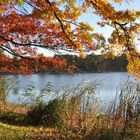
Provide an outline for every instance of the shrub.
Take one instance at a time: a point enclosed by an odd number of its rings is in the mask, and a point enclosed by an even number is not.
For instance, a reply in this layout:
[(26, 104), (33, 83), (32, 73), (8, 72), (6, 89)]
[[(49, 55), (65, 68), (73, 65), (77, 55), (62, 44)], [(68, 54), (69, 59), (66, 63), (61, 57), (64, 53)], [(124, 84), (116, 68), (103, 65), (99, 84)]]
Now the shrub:
[(63, 100), (57, 99), (53, 99), (55, 100), (50, 101), (46, 107), (46, 109), (45, 113), (43, 117), (43, 121), (45, 125), (51, 127), (57, 127), (55, 126), (60, 127), (63, 125), (63, 120), (62, 116), (63, 116), (62, 114), (65, 108), (65, 101)]
[(35, 106), (31, 107), (31, 108), (27, 115), (29, 119), (29, 122), (32, 124), (36, 125), (41, 124), (51, 127), (61, 126), (61, 125), (63, 122), (61, 118), (61, 115), (65, 106), (64, 107), (64, 103), (63, 101), (58, 99), (55, 99), (51, 101), (46, 105), (45, 103), (40, 103)]
[[(32, 106), (27, 116), (28, 116), (29, 120), (32, 124), (38, 125), (39, 124), (43, 124), (49, 127), (57, 127), (77, 131), (85, 130), (86, 131), (90, 129), (92, 129), (92, 124), (90, 127), (91, 122), (94, 120), (94, 116), (97, 112), (99, 103), (98, 104), (98, 99), (95, 97), (98, 92), (99, 94), (99, 89), (100, 85), (96, 80), (95, 84), (90, 82), (86, 81), (71, 89), (63, 89), (58, 92), (54, 94), (53, 99), (48, 102), (48, 104), (44, 103), (45, 102), (41, 99), (46, 95), (48, 95), (48, 90), (44, 95), (41, 91), (37, 99), (38, 99), (36, 103), (36, 98), (35, 97), (33, 101)], [(33, 90), (28, 90), (31, 91)]]
[(88, 140), (122, 140), (121, 135), (120, 135), (113, 130), (112, 129), (108, 129), (96, 130), (94, 128), (94, 130), (90, 132), (90, 133), (85, 136), (85, 139)]
[[(104, 117), (99, 116), (96, 122), (92, 122), (96, 124), (88, 134), (87, 134), (85, 139), (90, 140), (123, 140), (121, 139), (130, 140), (135, 140), (140, 139), (140, 135), (139, 133), (140, 129), (139, 125), (140, 119), (140, 83), (136, 81), (129, 81), (123, 85), (116, 96), (114, 101), (111, 106), (108, 107), (108, 112), (104, 113), (107, 114), (109, 114)], [(106, 118), (107, 117), (108, 120), (106, 122)]]
[(30, 123), (36, 125), (40, 124), (42, 120), (42, 118), (44, 115), (46, 111), (46, 104), (42, 103), (37, 104), (36, 106), (30, 107), (32, 108), (28, 111), (27, 115), (27, 119), (28, 118)]
[(15, 112), (9, 111), (7, 112), (1, 112), (0, 115), (0, 120), (5, 120), (9, 122), (13, 122), (12, 121), (14, 122), (17, 117), (17, 114)]
[[(52, 127), (58, 126), (62, 123), (61, 114), (62, 113), (65, 106), (64, 104), (64, 100), (63, 100), (58, 97), (57, 99), (55, 92), (53, 92), (53, 88), (50, 82), (40, 91), (35, 88), (37, 87), (31, 86), (25, 90), (24, 94), (21, 96), (25, 98), (25, 99), (24, 103), (29, 106), (30, 106), (30, 109), (27, 114), (28, 120), (31, 124), (37, 125), (41, 124)], [(48, 103), (47, 105), (44, 100), (45, 99), (49, 99), (52, 93), (53, 97)]]
[(24, 123), (25, 125), (26, 121), (25, 123), (26, 118), (26, 115), (19, 113), (18, 113), (11, 111), (6, 111), (4, 112), (0, 112), (0, 121), (13, 124), (23, 124)]
[(120, 118), (122, 122), (124, 134), (125, 133), (127, 132), (124, 132), (135, 124), (135, 126), (140, 119), (140, 83), (136, 81), (128, 81), (126, 84), (121, 87), (120, 92), (113, 103), (112, 106), (110, 106), (108, 113), (108, 114), (116, 119)]

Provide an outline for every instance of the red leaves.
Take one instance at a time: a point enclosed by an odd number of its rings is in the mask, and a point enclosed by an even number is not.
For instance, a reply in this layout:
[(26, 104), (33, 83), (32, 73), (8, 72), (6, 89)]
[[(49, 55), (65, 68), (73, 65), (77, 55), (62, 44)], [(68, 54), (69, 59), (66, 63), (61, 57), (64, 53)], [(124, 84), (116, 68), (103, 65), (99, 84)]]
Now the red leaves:
[[(0, 44), (4, 46), (4, 47), (1, 46), (0, 48), (6, 51), (2, 48), (4, 48), (16, 56), (29, 57), (29, 59), (17, 58), (18, 57), (12, 58), (11, 58), (4, 54), (0, 54), (0, 72), (4, 73), (19, 74), (29, 74), (42, 71), (45, 72), (49, 71), (56, 72), (62, 71), (73, 70), (72, 67), (70, 68), (64, 59), (53, 58), (51, 57), (46, 57), (42, 55), (38, 55), (37, 53), (37, 49), (34, 48), (34, 46), (37, 48), (41, 47), (42, 48), (48, 48), (53, 50), (57, 48), (63, 46), (61, 45), (65, 46), (65, 37), (60, 29), (59, 25), (54, 23), (46, 23), (42, 20), (39, 18), (33, 16), (35, 15), (29, 16), (31, 15), (22, 15), (13, 10), (9, 11), (11, 12), (6, 12), (6, 9), (5, 13), (1, 14), (0, 17)], [(5, 9), (8, 6), (9, 5), (5, 5)]]
[(3, 54), (0, 54), (0, 73), (20, 74), (30, 74), (38, 72), (71, 72), (77, 69), (74, 66), (70, 65), (67, 64), (66, 60), (58, 58), (48, 57), (46, 57), (42, 55), (38, 55), (38, 56), (34, 58), (22, 59), (15, 58), (11, 58)]
[[(9, 53), (16, 56), (20, 56), (22, 58), (27, 56), (32, 58), (31, 61), (22, 59), (18, 60), (16, 65), (17, 69), (15, 69), (15, 62), (10, 58), (1, 58), (2, 62), (1, 70), (11, 71), (7, 69), (12, 69), (11, 72), (24, 73), (28, 73), (45, 70), (49, 67), (53, 68), (57, 71), (61, 68), (66, 66), (64, 60), (59, 60), (55, 58), (50, 58), (38, 55), (36, 50), (32, 47), (43, 48), (52, 50), (67, 49), (72, 49), (78, 51), (81, 57), (85, 57), (84, 51), (87, 50), (88, 51), (96, 49), (104, 49), (106, 53), (110, 48), (114, 50), (124, 51), (124, 53), (128, 52), (130, 56), (135, 55), (133, 50), (131, 54), (131, 49), (136, 51), (135, 38), (140, 34), (139, 27), (139, 23), (136, 23), (136, 21), (140, 15), (140, 12), (136, 11), (126, 10), (116, 10), (111, 1), (105, 0), (87, 0), (79, 2), (75, 0), (71, 1), (61, 0), (44, 0), (14, 1), (7, 0), (5, 1), (2, 0), (0, 6), (0, 48)], [(103, 27), (107, 25), (115, 29), (113, 30), (111, 37), (107, 40), (101, 35), (94, 32), (92, 27), (87, 23), (83, 22), (79, 22), (78, 19), (82, 13), (88, 11), (88, 9), (91, 9), (93, 15), (97, 15), (101, 17), (101, 22), (98, 22), (99, 25)], [(129, 67), (130, 69), (139, 71), (139, 66), (134, 66), (131, 64)], [(119, 3), (123, 0), (113, 0), (117, 3)], [(25, 9), (29, 6), (32, 9), (30, 10)], [(139, 63), (139, 54), (136, 59)], [(17, 11), (15, 5), (19, 6)], [(3, 67), (6, 64), (10, 66)], [(128, 62), (132, 63), (131, 60)], [(137, 67), (137, 69), (133, 68)]]

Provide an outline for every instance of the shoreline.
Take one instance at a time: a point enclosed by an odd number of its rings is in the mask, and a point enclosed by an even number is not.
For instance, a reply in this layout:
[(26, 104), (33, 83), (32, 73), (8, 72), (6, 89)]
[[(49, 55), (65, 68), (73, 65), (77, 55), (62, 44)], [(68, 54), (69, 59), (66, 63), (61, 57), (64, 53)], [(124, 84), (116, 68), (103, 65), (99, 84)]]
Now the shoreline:
[(92, 72), (86, 71), (82, 71), (84, 72), (78, 71), (80, 72), (70, 72), (72, 73), (64, 72), (39, 72), (28, 74), (24, 74), (20, 73), (16, 74), (10, 73), (0, 73), (0, 76), (5, 75), (26, 75), (24, 76), (29, 75), (33, 75), (38, 74), (42, 75), (46, 74), (57, 75), (67, 75), (80, 74), (87, 74), (96, 73), (94, 74), (98, 73), (96, 74), (109, 73), (129, 73), (126, 71), (90, 71)]

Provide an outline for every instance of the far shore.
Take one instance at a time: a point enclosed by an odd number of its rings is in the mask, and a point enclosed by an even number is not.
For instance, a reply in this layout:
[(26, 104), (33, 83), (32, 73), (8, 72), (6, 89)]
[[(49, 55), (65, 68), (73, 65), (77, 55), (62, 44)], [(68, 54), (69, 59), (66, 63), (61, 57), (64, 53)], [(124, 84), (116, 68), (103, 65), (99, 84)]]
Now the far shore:
[(119, 73), (124, 72), (128, 72), (124, 70), (122, 71), (85, 71), (71, 72), (37, 72), (29, 74), (28, 73), (26, 74), (19, 73), (15, 74), (11, 73), (2, 73), (1, 71), (0, 75), (28, 75), (41, 74), (48, 74), (59, 75), (66, 74), (64, 75), (78, 74), (84, 74), (88, 73), (86, 74), (95, 73), (117, 73), (121, 72)]

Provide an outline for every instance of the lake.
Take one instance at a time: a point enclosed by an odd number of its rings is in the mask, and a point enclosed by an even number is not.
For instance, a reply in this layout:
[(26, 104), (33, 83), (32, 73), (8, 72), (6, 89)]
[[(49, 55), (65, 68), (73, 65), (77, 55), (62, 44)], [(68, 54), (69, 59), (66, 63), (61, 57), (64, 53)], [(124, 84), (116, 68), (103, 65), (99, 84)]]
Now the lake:
[[(70, 88), (74, 87), (78, 84), (84, 81), (94, 81), (96, 80), (103, 85), (102, 86), (100, 94), (103, 100), (109, 102), (113, 100), (116, 94), (116, 90), (122, 85), (129, 79), (135, 80), (134, 79), (129, 73), (125, 72), (111, 72), (109, 73), (83, 73), (68, 75), (70, 74), (42, 74), (24, 75), (0, 75), (2, 77), (7, 77), (16, 79), (16, 80), (20, 82), (17, 85), (20, 95), (22, 94), (23, 90), (24, 89), (33, 84), (37, 87), (38, 90), (41, 90), (48, 82), (52, 82), (51, 83), (55, 89), (56, 90), (58, 90), (65, 87)], [(13, 102), (19, 102), (18, 100), (18, 96), (12, 95), (9, 98), (8, 96), (8, 101)]]

